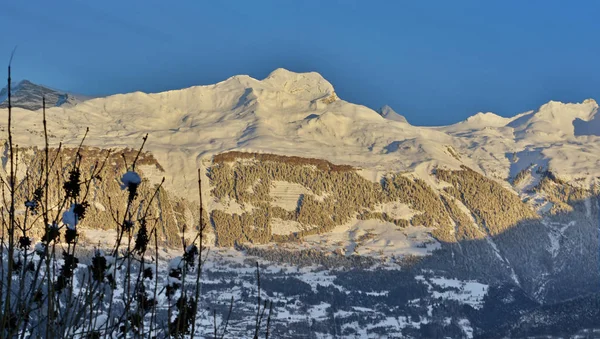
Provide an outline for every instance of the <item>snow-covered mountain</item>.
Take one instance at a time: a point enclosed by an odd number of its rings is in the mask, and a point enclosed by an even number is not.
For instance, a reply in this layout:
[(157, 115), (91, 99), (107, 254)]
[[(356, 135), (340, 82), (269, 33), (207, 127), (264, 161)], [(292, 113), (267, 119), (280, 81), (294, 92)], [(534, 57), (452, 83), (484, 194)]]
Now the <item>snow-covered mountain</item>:
[[(387, 106), (378, 111), (340, 99), (331, 84), (317, 73), (296, 73), (279, 68), (262, 80), (237, 75), (217, 84), (151, 94), (138, 92), (88, 100), (74, 105), (58, 105), (47, 110), (52, 144), (78, 145), (86, 127), (91, 127), (85, 145), (101, 148), (137, 147), (146, 133), (150, 135), (145, 149), (152, 155), (151, 165), (140, 169), (151, 184), (166, 176), (165, 188), (178, 199), (169, 215), (173, 217), (172, 233), (177, 234), (178, 223), (194, 223), (193, 202), (198, 201), (195, 183), (198, 167), (203, 174), (203, 200), (213, 228), (208, 238), (212, 244), (224, 247), (249, 246), (246, 250), (268, 258), (285, 258), (290, 253), (319, 252), (323, 261), (363, 257), (395, 264), (415, 255), (422, 258), (417, 270), (440, 273), (449, 278), (512, 286), (533, 303), (561, 302), (593, 291), (600, 279), (598, 260), (598, 181), (600, 177), (600, 119), (597, 115), (598, 105), (592, 98), (580, 103), (550, 102), (534, 110), (504, 118), (493, 113), (480, 113), (450, 126), (429, 127), (413, 126)], [(16, 107), (15, 142), (22, 146), (43, 145), (40, 112)], [(108, 183), (100, 189), (109, 197), (118, 186)], [(437, 278), (415, 276), (433, 289)], [(7, 109), (0, 109), (0, 121), (6, 121)]]
[[(46, 97), (46, 103), (47, 107), (64, 106), (62, 105), (73, 106), (82, 101), (89, 99), (90, 97), (83, 96), (49, 88), (41, 85), (35, 84), (27, 80), (24, 80), (12, 85), (12, 93), (11, 102), (13, 107), (17, 107), (29, 110), (37, 110), (42, 108), (42, 97)], [(0, 90), (0, 108), (6, 108), (8, 104), (7, 99), (7, 87), (5, 87)]]
[[(49, 109), (48, 114), (55, 140), (75, 143), (86, 126), (91, 127), (88, 142), (91, 146), (132, 146), (137, 144), (143, 134), (150, 133), (148, 148), (166, 168), (173, 166), (173, 171), (182, 174), (171, 180), (170, 185), (193, 200), (195, 195), (186, 184), (204, 159), (221, 152), (235, 150), (319, 158), (363, 168), (376, 177), (378, 172), (407, 171), (426, 173), (436, 166), (455, 168), (465, 165), (488, 176), (506, 180), (531, 164), (532, 159), (541, 165), (548, 166), (559, 176), (567, 180), (582, 180), (589, 184), (600, 175), (600, 156), (596, 114), (598, 106), (592, 99), (578, 104), (550, 102), (533, 111), (506, 118), (489, 113), (481, 113), (454, 125), (436, 128), (413, 126), (395, 119), (387, 119), (374, 110), (339, 99), (332, 85), (317, 73), (298, 73), (278, 68), (262, 81), (246, 76), (235, 76), (217, 84), (149, 94), (138, 92), (88, 100), (73, 107), (62, 106)], [(23, 110), (21, 128), (26, 130), (39, 125), (39, 115)], [(17, 135), (21, 144), (35, 143), (42, 140), (28, 132)], [(513, 153), (528, 154), (516, 162)], [(385, 110), (388, 117), (394, 117), (391, 110)], [(6, 110), (1, 110), (0, 117), (6, 115)]]

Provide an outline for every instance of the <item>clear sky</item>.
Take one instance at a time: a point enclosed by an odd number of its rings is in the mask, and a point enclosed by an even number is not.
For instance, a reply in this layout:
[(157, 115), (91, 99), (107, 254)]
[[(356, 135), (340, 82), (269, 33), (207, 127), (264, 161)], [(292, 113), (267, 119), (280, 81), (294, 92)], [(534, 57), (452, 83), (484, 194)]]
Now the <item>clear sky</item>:
[(103, 95), (135, 91), (155, 92), (217, 82), (239, 73), (262, 79), (278, 66), (297, 71), (317, 71), (332, 83), (341, 99), (375, 108), (388, 104), (414, 124), (433, 125), (453, 123), (480, 111), (491, 111), (506, 116), (533, 109), (550, 100), (579, 101), (590, 97), (600, 99), (600, 1), (521, 0), (517, 1), (423, 0), (356, 1), (342, 0), (162, 1), (0, 0), (0, 63), (6, 63), (14, 46), (19, 45), (14, 62), (14, 77), (84, 94)]

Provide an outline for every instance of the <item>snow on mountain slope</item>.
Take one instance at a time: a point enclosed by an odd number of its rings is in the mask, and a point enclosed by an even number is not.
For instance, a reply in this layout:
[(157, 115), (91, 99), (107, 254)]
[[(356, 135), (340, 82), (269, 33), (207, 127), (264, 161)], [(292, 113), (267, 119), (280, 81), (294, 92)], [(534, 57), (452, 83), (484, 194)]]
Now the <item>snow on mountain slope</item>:
[(587, 99), (583, 103), (573, 104), (566, 104), (559, 102), (551, 101), (541, 106), (537, 111), (523, 116), (511, 122), (508, 126), (514, 128), (515, 137), (518, 139), (524, 139), (528, 141), (545, 142), (558, 140), (556, 138), (571, 138), (575, 137), (575, 132), (573, 123), (577, 118), (586, 121), (591, 119), (598, 109), (598, 105), (593, 99)]
[(548, 169), (563, 179), (570, 181), (575, 180), (587, 187), (596, 180), (600, 173), (597, 169), (600, 164), (600, 154), (597, 150), (600, 146), (600, 125), (595, 118), (599, 105), (591, 98), (580, 103), (564, 103), (551, 101), (541, 106), (538, 110), (522, 113), (510, 118), (504, 118), (491, 113), (480, 113), (454, 125), (434, 128), (457, 137), (460, 150), (479, 164), (485, 174), (507, 179), (514, 176), (521, 170), (535, 164)]
[[(196, 170), (211, 155), (230, 150), (251, 151), (318, 158), (380, 172), (393, 171), (412, 171), (435, 185), (428, 175), (437, 166), (456, 168), (463, 164), (499, 179), (508, 179), (519, 168), (529, 165), (515, 160), (513, 154), (526, 151), (537, 152), (544, 163), (567, 178), (585, 177), (588, 181), (600, 175), (600, 144), (595, 116), (598, 106), (592, 99), (580, 104), (547, 103), (537, 110), (506, 119), (491, 113), (480, 113), (460, 123), (445, 127), (420, 127), (387, 119), (374, 110), (339, 99), (332, 85), (317, 73), (296, 73), (278, 68), (262, 81), (243, 75), (235, 76), (216, 84), (150, 94), (138, 92), (88, 100), (71, 107), (54, 107), (47, 110), (51, 142), (78, 143), (87, 126), (91, 128), (86, 145), (106, 147), (136, 147), (144, 134), (149, 133), (147, 147), (170, 174), (166, 185), (193, 201), (197, 195), (188, 183), (195, 180)], [(39, 113), (16, 108), (15, 115), (19, 116), (15, 139), (20, 145), (41, 144), (41, 117)], [(0, 121), (6, 121), (6, 109), (0, 109)]]
[(439, 128), (442, 130), (449, 132), (457, 132), (475, 130), (479, 130), (489, 128), (498, 128), (503, 127), (510, 123), (515, 118), (508, 118), (502, 117), (491, 112), (485, 113), (480, 112), (458, 123), (448, 126)]
[(510, 129), (514, 134), (514, 139), (538, 143), (551, 142), (567, 138), (588, 134), (583, 132), (575, 133), (575, 124), (581, 124), (592, 120), (598, 109), (598, 105), (594, 99), (588, 99), (581, 103), (563, 103), (555, 101), (551, 101), (543, 105), (536, 111), (530, 111), (508, 118), (499, 116), (493, 113), (478, 113), (461, 122), (448, 126), (438, 127), (437, 129), (453, 134), (476, 131), (495, 129)]
[(597, 113), (597, 107), (586, 117), (577, 117), (573, 122), (575, 136), (600, 136), (600, 117)]
[[(147, 146), (169, 173), (181, 174), (167, 179), (167, 184), (190, 199), (195, 199), (195, 194), (188, 183), (193, 180), (202, 158), (231, 149), (321, 158), (335, 162), (370, 168), (382, 168), (386, 170), (406, 170), (428, 161), (457, 167), (462, 163), (445, 152), (446, 145), (452, 145), (454, 138), (442, 132), (420, 128), (398, 123), (391, 124), (372, 109), (341, 100), (336, 96), (332, 85), (316, 73), (295, 73), (278, 68), (262, 81), (246, 76), (236, 76), (214, 85), (193, 87), (185, 89), (151, 94), (137, 92), (89, 100), (72, 107), (55, 107), (47, 110), (51, 133), (57, 137), (52, 140), (75, 144), (88, 125), (91, 129), (86, 144), (93, 146), (112, 147), (137, 146), (146, 132), (150, 135)], [(22, 118), (16, 130), (37, 130), (41, 125), (41, 116), (37, 113), (15, 110)], [(16, 136), (20, 144), (41, 143), (38, 132), (22, 132)], [(7, 111), (3, 109), (0, 118), (5, 121)]]

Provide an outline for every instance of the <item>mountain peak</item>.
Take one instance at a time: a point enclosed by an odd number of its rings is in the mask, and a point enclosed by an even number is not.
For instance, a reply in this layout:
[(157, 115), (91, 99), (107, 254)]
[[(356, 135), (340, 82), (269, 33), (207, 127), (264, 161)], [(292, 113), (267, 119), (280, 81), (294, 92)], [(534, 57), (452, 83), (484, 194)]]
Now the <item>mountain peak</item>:
[[(36, 84), (28, 80), (22, 80), (12, 85), (11, 92), (12, 92), (11, 101), (12, 106), (22, 108), (29, 110), (37, 110), (42, 108), (42, 98), (46, 98), (47, 107), (60, 106), (66, 104), (76, 104), (79, 100), (73, 95), (63, 91), (52, 89), (46, 86)], [(0, 90), (0, 108), (5, 108), (8, 106), (7, 99), (8, 89), (5, 87)]]
[(267, 78), (283, 76), (284, 77), (294, 76), (298, 74), (300, 74), (299, 73), (291, 71), (287, 69), (283, 68), (278, 68), (274, 70), (267, 76)]
[(479, 112), (472, 116), (468, 117), (465, 121), (469, 123), (476, 124), (480, 124), (483, 126), (494, 127), (498, 127), (503, 126), (510, 122), (511, 119), (503, 117), (491, 112)]
[(331, 83), (330, 83), (320, 74), (316, 72), (310, 72), (298, 73), (282, 68), (278, 68), (272, 72), (264, 79), (261, 82), (283, 91), (300, 97), (306, 100), (312, 100), (329, 98), (335, 96), (335, 91)]
[(320, 73), (312, 71), (310, 72), (296, 72), (283, 68), (277, 68), (270, 73), (264, 80), (275, 78), (282, 79), (295, 79), (299, 77), (309, 78), (315, 80), (325, 80), (323, 76)]
[(390, 106), (386, 105), (384, 105), (377, 111), (380, 115), (386, 119), (399, 122), (408, 123), (407, 119), (403, 116), (394, 111)]
[(590, 104), (598, 106), (596, 105), (598, 105), (596, 101), (592, 98), (587, 98), (589, 99), (586, 99), (581, 103), (586, 104)]
[(593, 113), (599, 108), (596, 100), (589, 98), (580, 103), (564, 103), (560, 101), (550, 101), (545, 104), (541, 105), (535, 115), (539, 119), (549, 120), (558, 119), (563, 119), (572, 121), (573, 119), (578, 118), (586, 120), (590, 118)]
[(599, 132), (589, 129), (591, 125), (597, 128), (594, 124), (587, 126), (587, 122), (591, 121), (595, 116), (598, 109), (598, 105), (594, 99), (587, 99), (580, 103), (565, 103), (558, 101), (550, 101), (540, 106), (538, 110), (529, 112), (520, 116), (512, 121), (508, 126), (514, 128), (515, 136), (520, 139), (526, 138), (530, 141), (550, 141), (561, 140), (565, 138), (571, 138), (579, 135), (596, 134)]
[(39, 86), (26, 79), (19, 81), (16, 86), (16, 87), (25, 86)]
[(583, 109), (590, 108), (598, 107), (597, 101), (591, 98), (588, 98), (579, 103), (578, 101), (574, 103), (551, 100), (544, 104), (539, 107), (538, 111), (541, 112), (554, 109), (562, 109), (568, 107), (574, 108), (578, 107)]

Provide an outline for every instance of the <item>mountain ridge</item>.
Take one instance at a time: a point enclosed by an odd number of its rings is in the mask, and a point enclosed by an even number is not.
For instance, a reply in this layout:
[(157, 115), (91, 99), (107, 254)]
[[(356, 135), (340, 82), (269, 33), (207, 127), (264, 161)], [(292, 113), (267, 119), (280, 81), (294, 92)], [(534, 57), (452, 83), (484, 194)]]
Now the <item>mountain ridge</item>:
[[(490, 113), (481, 113), (453, 125), (437, 127), (421, 127), (389, 120), (370, 108), (345, 101), (337, 96), (333, 85), (316, 72), (299, 73), (277, 68), (261, 81), (245, 75), (234, 76), (215, 84), (157, 93), (134, 92), (83, 101), (74, 106), (65, 105), (47, 109), (49, 123), (57, 141), (76, 144), (78, 135), (88, 126), (92, 127), (87, 139), (91, 146), (116, 147), (133, 147), (142, 135), (149, 133), (148, 147), (162, 163), (174, 166), (174, 171), (183, 174), (167, 184), (193, 200), (196, 194), (183, 182), (190, 179), (203, 161), (218, 153), (234, 150), (320, 158), (365, 169), (369, 172), (404, 171), (413, 172), (434, 184), (429, 173), (438, 166), (457, 169), (463, 165), (500, 180), (508, 180), (522, 169), (530, 165), (533, 158), (539, 165), (549, 166), (559, 176), (569, 181), (581, 180), (588, 186), (599, 176), (600, 160), (600, 142), (595, 132), (597, 104), (592, 99), (576, 104), (564, 104), (552, 101), (536, 110), (506, 118)], [(25, 112), (21, 114), (24, 131), (39, 124), (39, 117)], [(34, 133), (26, 132), (17, 136), (20, 144), (39, 144), (42, 140)], [(527, 153), (531, 155), (517, 161), (516, 153)], [(560, 133), (546, 129), (560, 127)], [(6, 114), (6, 109), (0, 109), (0, 114)]]
[[(317, 87), (317, 95), (310, 99), (325, 99), (332, 95), (336, 96), (334, 88), (319, 72), (308, 72), (298, 73), (282, 68), (277, 68), (261, 80), (243, 74), (235, 75), (214, 84), (204, 85), (196, 85), (184, 88), (168, 90), (157, 92), (148, 92), (136, 91), (125, 93), (120, 93), (99, 97), (94, 97), (75, 94), (65, 91), (54, 89), (48, 86), (36, 84), (28, 80), (22, 80), (13, 85), (13, 99), (19, 96), (15, 93), (24, 85), (64, 94), (68, 94), (72, 97), (81, 98), (81, 101), (98, 99), (99, 100), (134, 95), (146, 95), (151, 96), (164, 94), (166, 95), (184, 91), (191, 91), (202, 88), (225, 89), (230, 88), (233, 82), (245, 87), (251, 88), (258, 84), (268, 84), (273, 90), (279, 87), (290, 94), (296, 94)], [(576, 105), (581, 104), (598, 105), (594, 99), (589, 98), (579, 103), (570, 103), (553, 100), (544, 103), (536, 110), (532, 110), (507, 117), (498, 115), (492, 112), (479, 112), (463, 120), (453, 124), (438, 127), (447, 127), (462, 123), (475, 121), (500, 126), (504, 120), (508, 123), (531, 112), (543, 112), (544, 108), (556, 105)], [(389, 105), (385, 105), (375, 111), (384, 117), (388, 115), (390, 120), (406, 122), (406, 118), (396, 112)], [(0, 104), (6, 99), (6, 86), (0, 90)], [(428, 126), (416, 126), (421, 127), (430, 127)]]

